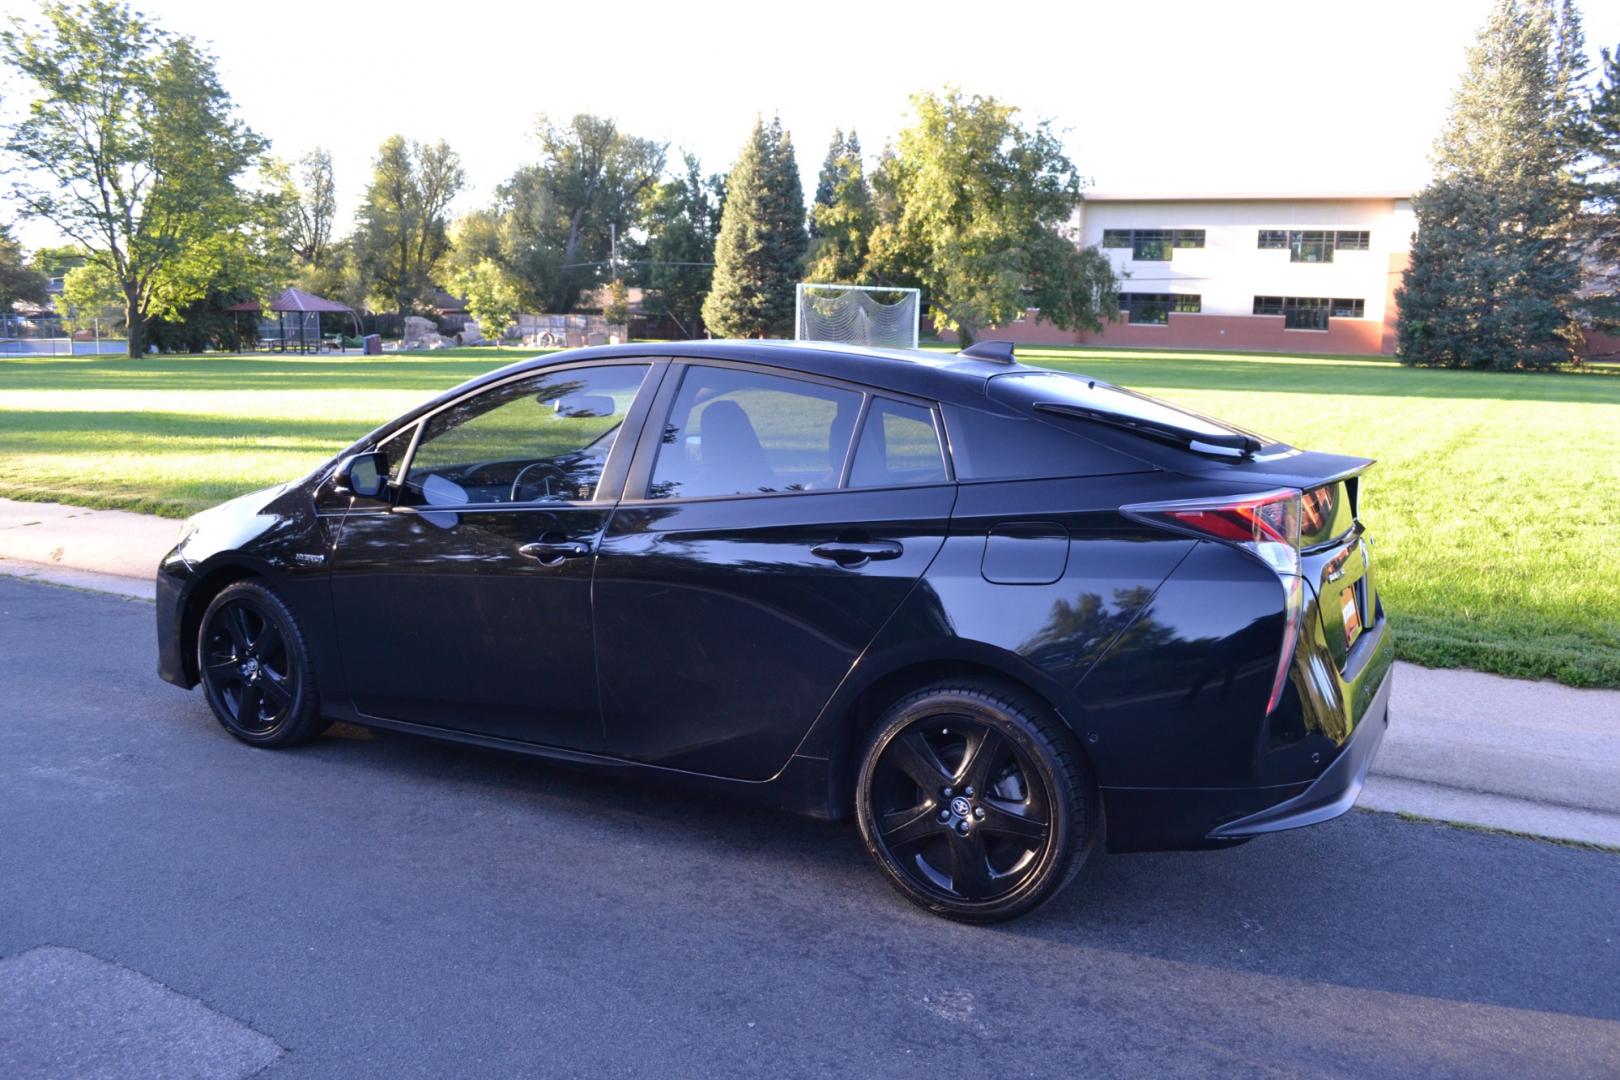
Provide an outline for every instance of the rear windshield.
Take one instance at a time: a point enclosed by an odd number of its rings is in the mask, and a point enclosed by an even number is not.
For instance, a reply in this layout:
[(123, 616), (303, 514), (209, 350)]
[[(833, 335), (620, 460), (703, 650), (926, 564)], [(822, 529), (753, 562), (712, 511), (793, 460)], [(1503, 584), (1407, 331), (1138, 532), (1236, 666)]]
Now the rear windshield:
[[(1157, 399), (1100, 381), (1058, 372), (1013, 372), (993, 377), (989, 382), (988, 393), (994, 399), (1028, 408), (1045, 404), (1107, 414), (1158, 428), (1174, 429), (1195, 436), (1222, 438), (1253, 433)], [(1256, 436), (1264, 446), (1276, 441)]]

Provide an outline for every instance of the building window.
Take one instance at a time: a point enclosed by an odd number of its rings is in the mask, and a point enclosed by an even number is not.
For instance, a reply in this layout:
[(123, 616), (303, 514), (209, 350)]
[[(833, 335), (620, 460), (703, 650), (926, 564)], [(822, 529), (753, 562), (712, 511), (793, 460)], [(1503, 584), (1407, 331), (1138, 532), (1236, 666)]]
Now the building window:
[(1331, 262), (1333, 258), (1333, 233), (1329, 231), (1308, 230), (1289, 232), (1289, 244), (1291, 253), (1290, 262), (1319, 263)]
[(1168, 313), (1201, 313), (1201, 294), (1120, 293), (1121, 311), (1126, 313), (1128, 323), (1162, 325), (1168, 323)]
[(1293, 230), (1258, 230), (1258, 249), (1290, 249), (1292, 262), (1319, 263), (1333, 262), (1333, 250), (1370, 250), (1370, 236), (1368, 231)]
[(1284, 317), (1286, 329), (1327, 330), (1329, 318), (1365, 318), (1365, 301), (1361, 299), (1255, 296), (1252, 312), (1256, 315), (1280, 315)]
[(1175, 248), (1201, 248), (1205, 246), (1205, 229), (1109, 229), (1104, 231), (1102, 247), (1115, 249), (1130, 248), (1133, 261), (1169, 261)]
[(1133, 234), (1132, 259), (1138, 261), (1167, 261), (1171, 258), (1172, 242), (1172, 233), (1167, 230), (1135, 230)]

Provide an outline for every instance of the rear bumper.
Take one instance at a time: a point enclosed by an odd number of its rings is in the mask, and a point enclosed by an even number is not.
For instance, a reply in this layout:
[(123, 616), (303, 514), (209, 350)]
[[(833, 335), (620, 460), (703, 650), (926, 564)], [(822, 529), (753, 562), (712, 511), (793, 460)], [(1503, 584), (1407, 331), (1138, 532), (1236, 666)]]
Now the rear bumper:
[(1388, 705), (1394, 674), (1387, 671), (1370, 705), (1362, 716), (1346, 746), (1328, 768), (1302, 792), (1273, 806), (1217, 827), (1208, 834), (1210, 840), (1238, 840), (1319, 823), (1342, 815), (1353, 806), (1364, 784), (1369, 768), (1388, 726)]

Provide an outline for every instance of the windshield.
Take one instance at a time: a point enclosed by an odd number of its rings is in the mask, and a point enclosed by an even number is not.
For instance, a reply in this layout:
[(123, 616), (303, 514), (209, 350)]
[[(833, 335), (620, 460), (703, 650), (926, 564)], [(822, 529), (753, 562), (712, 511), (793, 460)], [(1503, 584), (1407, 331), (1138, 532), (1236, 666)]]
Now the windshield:
[(1056, 372), (1013, 372), (993, 377), (989, 383), (988, 394), (994, 399), (1028, 408), (1116, 418), (1147, 428), (1230, 444), (1234, 437), (1250, 437), (1265, 445), (1273, 445), (1275, 441), (1157, 399), (1097, 380)]

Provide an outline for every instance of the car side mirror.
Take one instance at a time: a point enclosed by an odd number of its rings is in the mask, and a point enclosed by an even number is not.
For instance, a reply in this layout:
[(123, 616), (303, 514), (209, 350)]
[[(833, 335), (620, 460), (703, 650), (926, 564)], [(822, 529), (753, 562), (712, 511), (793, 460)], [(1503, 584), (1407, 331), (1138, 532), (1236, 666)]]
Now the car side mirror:
[(334, 475), (337, 490), (368, 498), (379, 498), (386, 489), (388, 481), (388, 455), (382, 451), (373, 451), (349, 456), (340, 463)]

